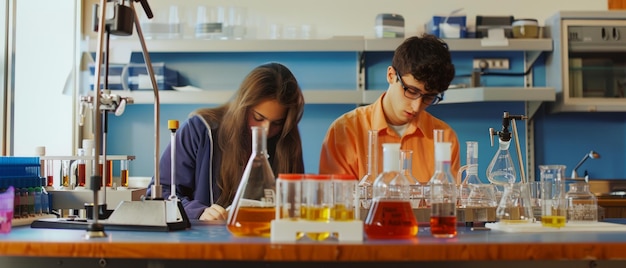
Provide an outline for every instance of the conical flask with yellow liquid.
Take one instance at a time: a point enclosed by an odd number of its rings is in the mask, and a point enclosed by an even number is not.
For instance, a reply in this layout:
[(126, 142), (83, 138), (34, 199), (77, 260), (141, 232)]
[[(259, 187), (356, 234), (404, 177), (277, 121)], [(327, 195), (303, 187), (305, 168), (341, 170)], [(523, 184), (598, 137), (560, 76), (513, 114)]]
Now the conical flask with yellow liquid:
[(252, 129), (252, 152), (244, 171), (229, 213), (227, 223), (228, 230), (235, 236), (257, 236), (270, 237), (270, 227), (271, 222), (275, 217), (275, 203), (276, 181), (268, 159), (267, 150), (267, 128), (254, 126)]

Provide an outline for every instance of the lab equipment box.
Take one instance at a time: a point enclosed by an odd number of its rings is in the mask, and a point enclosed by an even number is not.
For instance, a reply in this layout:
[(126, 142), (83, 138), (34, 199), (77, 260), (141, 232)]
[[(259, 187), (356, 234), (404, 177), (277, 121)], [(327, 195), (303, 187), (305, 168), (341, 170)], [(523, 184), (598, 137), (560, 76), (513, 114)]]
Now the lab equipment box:
[(452, 16), (434, 16), (425, 24), (426, 32), (432, 34), (441, 38), (466, 38), (467, 36), (466, 15), (454, 15)]

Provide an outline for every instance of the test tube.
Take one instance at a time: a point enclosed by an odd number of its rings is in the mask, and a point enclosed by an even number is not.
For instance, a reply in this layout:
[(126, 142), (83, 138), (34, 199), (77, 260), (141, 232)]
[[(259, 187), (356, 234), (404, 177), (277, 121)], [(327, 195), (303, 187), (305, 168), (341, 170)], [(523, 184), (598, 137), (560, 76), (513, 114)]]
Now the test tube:
[[(331, 210), (333, 206), (333, 188), (331, 179), (331, 175), (313, 174), (307, 174), (304, 176), (303, 187), (303, 205), (301, 217), (302, 218), (309, 221), (326, 222), (330, 222), (331, 218)], [(317, 232), (313, 233), (307, 233), (307, 235), (310, 239), (320, 241), (324, 240), (330, 237), (330, 232)]]
[(85, 156), (85, 152), (84, 149), (78, 149), (78, 153), (79, 159), (77, 159), (77, 186), (82, 187), (84, 187), (86, 182), (86, 160), (81, 158)]
[(331, 178), (333, 186), (333, 197), (334, 205), (332, 211), (331, 216), (334, 221), (350, 221), (355, 219), (356, 209), (359, 199), (354, 197), (357, 192), (357, 181), (354, 175), (344, 174), (334, 174)]
[(276, 182), (277, 192), (277, 201), (276, 219), (298, 220), (300, 217), (301, 209), (302, 179), (304, 174), (283, 174), (279, 174)]
[(51, 187), (53, 187), (54, 183), (54, 169), (53, 164), (54, 166), (53, 160), (48, 159), (46, 162), (45, 166), (46, 170), (45, 175), (46, 173), (46, 186)]
[(128, 187), (129, 171), (128, 167), (129, 165), (129, 160), (121, 160), (120, 163), (120, 186), (123, 187)]
[(62, 160), (62, 167), (61, 165), (62, 171), (62, 178), (60, 182), (60, 186), (64, 188), (69, 188), (70, 186), (70, 160)]
[(112, 187), (112, 171), (113, 169), (112, 160), (107, 160), (106, 163), (106, 172), (104, 172), (103, 158), (99, 158), (99, 169), (100, 173), (103, 178), (105, 183), (104, 185), (107, 187)]

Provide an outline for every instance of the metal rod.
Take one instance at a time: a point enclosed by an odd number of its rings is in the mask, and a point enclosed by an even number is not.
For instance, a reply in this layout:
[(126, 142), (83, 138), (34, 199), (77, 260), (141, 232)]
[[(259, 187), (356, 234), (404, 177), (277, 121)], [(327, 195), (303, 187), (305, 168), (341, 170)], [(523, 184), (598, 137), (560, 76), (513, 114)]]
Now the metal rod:
[(513, 132), (515, 137), (515, 141), (518, 160), (518, 162), (520, 169), (520, 179), (522, 183), (528, 183), (528, 179), (526, 177), (523, 161), (521, 153), (521, 149), (520, 147), (518, 131), (516, 126), (516, 122), (515, 118), (511, 118)]
[(153, 87), (154, 97), (154, 133), (155, 137), (154, 156), (154, 185), (152, 185), (151, 194), (152, 199), (160, 199), (162, 196), (162, 192), (159, 173), (159, 151), (160, 153), (159, 144), (159, 131), (160, 111), (159, 106), (160, 102), (159, 98), (158, 85), (156, 81), (153, 68), (139, 21), (138, 15), (134, 6), (134, 1), (130, 1), (130, 6), (133, 12), (135, 19), (135, 26), (141, 45), (145, 64)]

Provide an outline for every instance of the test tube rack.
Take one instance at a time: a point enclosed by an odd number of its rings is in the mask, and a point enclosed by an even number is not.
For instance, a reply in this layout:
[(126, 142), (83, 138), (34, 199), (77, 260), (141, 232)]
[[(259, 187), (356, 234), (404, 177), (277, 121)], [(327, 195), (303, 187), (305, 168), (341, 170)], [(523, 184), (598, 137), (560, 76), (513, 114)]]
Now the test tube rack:
[(271, 229), (270, 242), (296, 242), (298, 233), (314, 233), (325, 232), (336, 233), (338, 238), (339, 242), (362, 242), (364, 234), (363, 231), (363, 221), (359, 220), (343, 221), (332, 221), (328, 222), (300, 220), (284, 219), (271, 220)]

